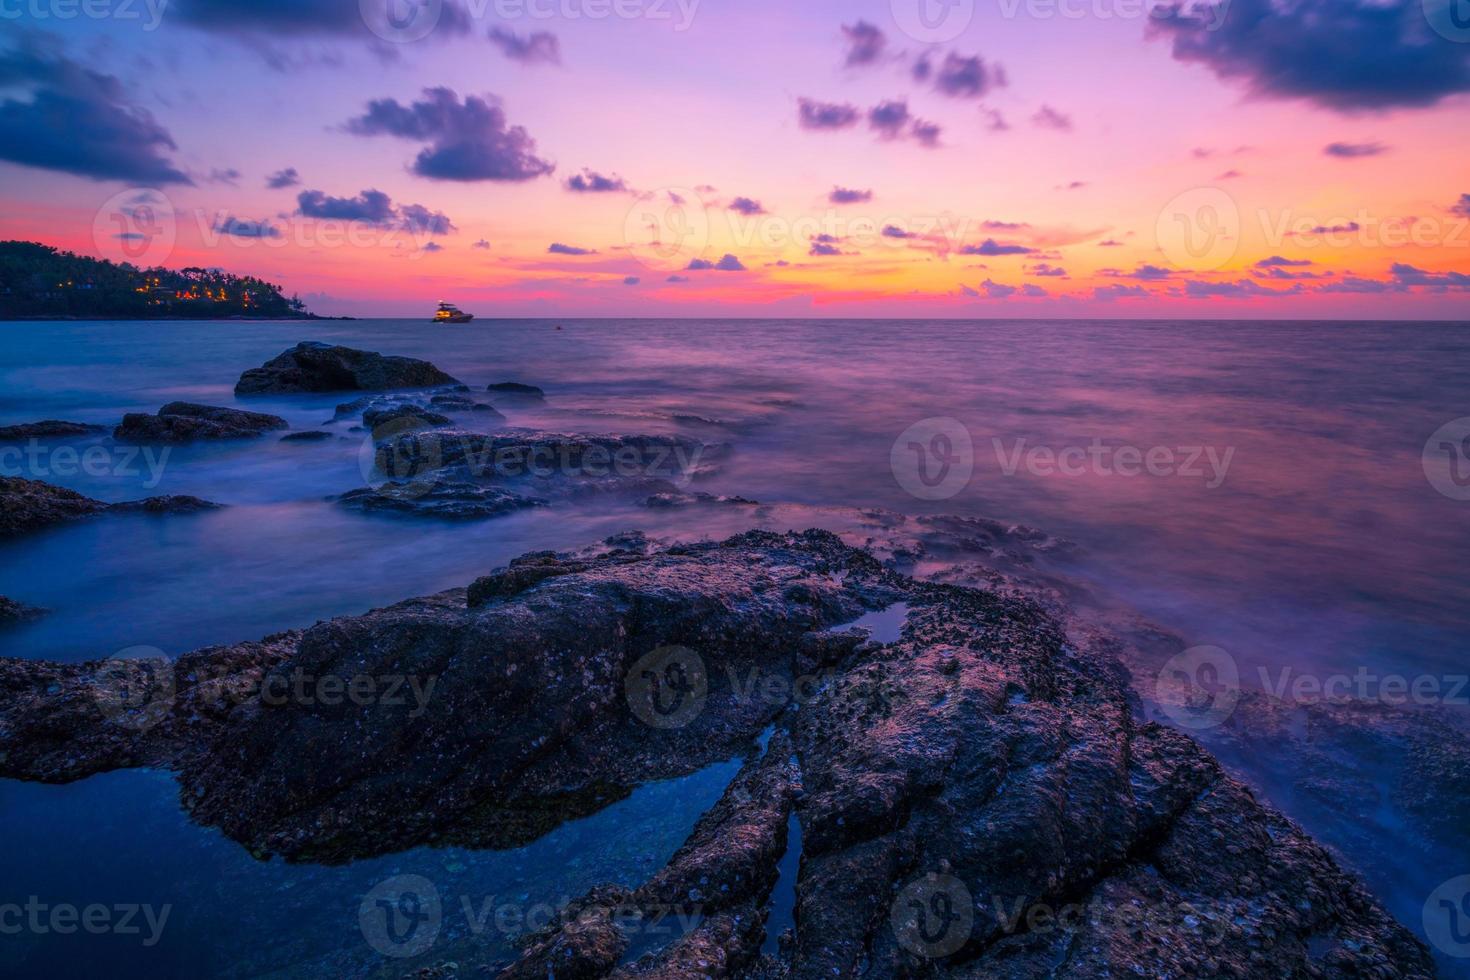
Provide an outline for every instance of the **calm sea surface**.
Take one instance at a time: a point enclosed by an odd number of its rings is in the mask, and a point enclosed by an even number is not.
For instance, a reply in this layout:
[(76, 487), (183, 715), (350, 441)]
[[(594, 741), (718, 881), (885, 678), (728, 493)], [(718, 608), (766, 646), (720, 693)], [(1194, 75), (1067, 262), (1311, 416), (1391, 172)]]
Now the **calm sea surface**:
[[(596, 320), (484, 321), (450, 329), (419, 322), (0, 324), (0, 425), (49, 418), (106, 423), (177, 399), (232, 406), (237, 376), (306, 338), (425, 358), (477, 389), (516, 425), (572, 431), (677, 432), (731, 447), (727, 460), (697, 488), (770, 502), (877, 507), (918, 514), (959, 513), (1033, 525), (1081, 546), (1066, 570), (1195, 643), (1225, 647), (1252, 677), (1259, 668), (1448, 677), (1470, 673), (1470, 502), (1432, 486), (1423, 461), (1468, 448), (1430, 437), (1470, 411), (1470, 328), (1453, 324), (1304, 323)], [(740, 529), (741, 513), (694, 508), (658, 512), (609, 499), (464, 526), (367, 518), (337, 509), (326, 497), (363, 485), (362, 437), (340, 424), (333, 442), (290, 444), (272, 438), (129, 459), (105, 437), (68, 443), (77, 454), (0, 455), (0, 473), (44, 479), (111, 501), (182, 492), (230, 505), (217, 513), (160, 520), (124, 517), (88, 522), (0, 544), (0, 594), (53, 610), (43, 621), (0, 634), (0, 655), (82, 661), (145, 645), (171, 653), (246, 639), (465, 583), (526, 550), (580, 547), (620, 530), (718, 536)], [(645, 792), (557, 838), (505, 855), (419, 851), (344, 869), (303, 869), (256, 863), (235, 846), (179, 816), (171, 780), (156, 773), (116, 773), (64, 788), (0, 783), (1, 855), (0, 901), (173, 903), (172, 917), (155, 947), (114, 937), (0, 936), (0, 953), (32, 974), (66, 975), (93, 955), (118, 956), (120, 976), (287, 975), (316, 968), (349, 976), (383, 968), (357, 931), (358, 900), (383, 876), (425, 870), (475, 898), (555, 902), (597, 880), (638, 879), (679, 844), (728, 771)], [(1413, 896), (1470, 867), (1405, 870), (1403, 880), (1373, 882), (1407, 924), (1418, 930)], [(320, 428), (341, 398), (300, 396), (249, 400), (305, 429)], [(520, 407), (483, 393), (486, 383), (520, 381), (546, 388), (546, 403)], [(969, 480), (935, 468), (968, 439), (975, 468)], [(921, 452), (931, 484), (913, 479)]]

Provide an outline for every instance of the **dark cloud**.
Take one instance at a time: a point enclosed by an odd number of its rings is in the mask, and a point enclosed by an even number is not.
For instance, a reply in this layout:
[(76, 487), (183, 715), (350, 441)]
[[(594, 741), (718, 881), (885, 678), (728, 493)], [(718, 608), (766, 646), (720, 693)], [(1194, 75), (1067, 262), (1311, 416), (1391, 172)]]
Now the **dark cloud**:
[(1146, 281), (1158, 281), (1170, 278), (1174, 273), (1170, 270), (1150, 264), (1140, 264), (1136, 269), (1129, 273), (1121, 273), (1121, 277), (1138, 279)]
[(300, 185), (301, 179), (295, 167), (288, 167), (270, 175), (267, 179), (266, 186), (270, 189), (284, 189)]
[(1030, 224), (1026, 222), (1014, 222), (989, 219), (982, 222), (982, 227), (991, 230), (1017, 230), (1029, 228)]
[(1067, 277), (1068, 274), (1065, 268), (1054, 266), (1047, 263), (1039, 263), (1027, 270), (1029, 274), (1042, 277), (1049, 277), (1062, 278)]
[(1113, 239), (1109, 239), (1098, 243), (1098, 247), (1122, 247), (1124, 243)]
[(24, 91), (26, 100), (7, 98), (0, 102), (0, 159), (28, 166), (59, 171), (98, 180), (118, 180), (147, 185), (194, 183), (168, 157), (178, 149), (169, 132), (145, 109), (130, 104), (118, 79), (86, 68), (60, 54), (49, 40), (23, 37), (15, 49), (0, 53), (0, 89)]
[(925, 57), (915, 65), (914, 75), (918, 81), (927, 81), (932, 77), (934, 88), (945, 95), (957, 98), (981, 97), (996, 87), (1003, 87), (1006, 83), (1005, 73), (1000, 68), (988, 66), (980, 56), (965, 57), (950, 51), (935, 70)]
[(547, 253), (571, 256), (584, 256), (597, 254), (595, 249), (590, 249), (574, 246), (567, 245), (559, 242), (554, 242), (548, 248)]
[(1276, 255), (1256, 261), (1255, 266), (1262, 269), (1278, 267), (1302, 267), (1314, 265), (1313, 260), (1303, 259), (1291, 259)]
[[(193, 27), (225, 34), (252, 34), (276, 38), (339, 36), (356, 37), (375, 42), (379, 39), (370, 32), (361, 5), (340, 0), (172, 0), (168, 7), (169, 15)], [(454, 0), (443, 0), (432, 33), (444, 36), (463, 36), (471, 32), (472, 22), (469, 13)]]
[(253, 221), (240, 219), (226, 215), (217, 219), (213, 226), (215, 231), (235, 237), (256, 239), (273, 238), (280, 238), (281, 232), (267, 221)]
[(1317, 290), (1322, 293), (1367, 294), (1383, 293), (1395, 291), (1404, 291), (1408, 288), (1402, 284), (1369, 279), (1353, 276), (1348, 276), (1338, 281), (1322, 285)]
[(676, 274), (672, 274), (665, 280), (670, 283), (686, 283), (691, 280), (687, 277)]
[(853, 25), (842, 25), (842, 31), (848, 47), (845, 63), (848, 67), (854, 67), (872, 64), (880, 60), (886, 45), (886, 38), (882, 31), (874, 25), (861, 20)]
[(369, 189), (352, 198), (331, 197), (318, 190), (302, 191), (298, 196), (298, 208), (301, 215), (309, 218), (346, 221), (385, 226), (392, 224), (398, 215), (388, 194)]
[(1041, 128), (1050, 129), (1058, 131), (1071, 131), (1074, 126), (1070, 117), (1048, 105), (1042, 105), (1040, 109), (1032, 115), (1031, 120), (1033, 124)]
[(1047, 297), (1049, 294), (1047, 290), (1037, 285), (1028, 283), (1023, 285), (1022, 290), (1023, 295), (1034, 298), (1038, 298)]
[(475, 249), (487, 250), (491, 248), (489, 241), (484, 239), (482, 239), (475, 242), (471, 247)]
[(362, 136), (386, 135), (430, 144), (417, 156), (412, 171), (430, 179), (461, 181), (525, 181), (551, 173), (555, 165), (536, 157), (536, 143), (521, 126), (509, 126), (502, 108), (494, 99), (467, 95), (462, 102), (453, 90), (444, 87), (425, 89), (425, 99), (405, 106), (390, 98), (371, 101), (365, 114), (348, 122), (349, 131)]
[(994, 282), (989, 278), (980, 283), (980, 287), (984, 292), (987, 297), (1001, 299), (1007, 298), (1017, 292), (1017, 287)]
[(729, 209), (743, 215), (750, 216), (765, 214), (765, 210), (759, 202), (745, 196), (738, 196), (729, 204)]
[(1300, 283), (1286, 290), (1269, 289), (1251, 280), (1242, 279), (1237, 281), (1211, 282), (1189, 280), (1184, 283), (1184, 294), (1191, 298), (1244, 298), (1264, 296), (1278, 296), (1301, 291)]
[(1461, 195), (1457, 203), (1451, 206), (1450, 213), (1465, 217), (1470, 217), (1470, 193), (1466, 193)]
[(848, 128), (856, 124), (862, 114), (856, 106), (847, 104), (822, 102), (801, 97), (799, 101), (799, 124), (801, 128), (811, 130), (832, 130)]
[(836, 256), (843, 254), (840, 248), (836, 245), (830, 243), (814, 241), (812, 244), (808, 254), (813, 257)]
[(1333, 157), (1345, 159), (1353, 159), (1380, 155), (1388, 151), (1388, 147), (1378, 142), (1357, 143), (1339, 142), (1333, 142), (1324, 147), (1324, 154)]
[(449, 234), (457, 230), (448, 217), (441, 212), (432, 211), (423, 205), (410, 204), (400, 207), (401, 227), (412, 233), (425, 233), (435, 235)]
[[(1304, 234), (1310, 235), (1327, 235), (1353, 233), (1359, 231), (1361, 227), (1357, 222), (1350, 221), (1342, 224), (1330, 225), (1317, 225)], [(1288, 234), (1300, 234), (1295, 231)]]
[(1132, 286), (1120, 284), (1110, 284), (1105, 286), (1094, 287), (1093, 293), (1096, 300), (1107, 301), (1120, 298), (1144, 297), (1149, 294), (1142, 286)]
[(444, 250), (443, 246), (433, 241), (428, 241), (422, 248), (422, 252), (434, 253), (439, 252)]
[(938, 124), (924, 120), (916, 119), (911, 129), (911, 134), (916, 141), (928, 148), (933, 148), (939, 146), (942, 129)]
[(1470, 274), (1458, 272), (1432, 273), (1404, 263), (1394, 263), (1389, 271), (1401, 284), (1410, 285), (1462, 289), (1470, 288)]
[(993, 239), (987, 239), (978, 245), (972, 244), (963, 246), (959, 251), (961, 255), (984, 256), (994, 257), (1016, 255), (1025, 255), (1035, 253), (1035, 249), (1021, 245), (1000, 243)]
[(1280, 281), (1290, 281), (1325, 279), (1335, 278), (1335, 273), (1331, 271), (1317, 272), (1302, 270), (1293, 271), (1288, 268), (1272, 267), (1252, 269), (1252, 274), (1260, 278), (1270, 279)]
[(1306, 99), (1342, 111), (1433, 105), (1450, 96), (1470, 89), (1470, 45), (1453, 43), (1430, 28), (1422, 0), (1295, 0), (1290, 4), (1265, 0), (1224, 0), (1213, 6), (1182, 4), (1156, 10), (1150, 22), (1149, 34), (1170, 39), (1175, 60), (1205, 64), (1221, 78), (1242, 80), (1257, 96)]
[(880, 234), (884, 237), (898, 239), (907, 239), (918, 238), (917, 234), (891, 224), (884, 226)]
[[(868, 202), (872, 200), (874, 195), (872, 190), (865, 190), (851, 189), (835, 186), (829, 195), (829, 202), (836, 205)], [(1470, 199), (1470, 195), (1466, 195), (1466, 199)]]
[(690, 262), (687, 268), (691, 271), (745, 271), (746, 267), (735, 255), (726, 253), (718, 262), (713, 262), (703, 259), (695, 259)]
[(912, 138), (930, 149), (938, 145), (942, 129), (938, 125), (912, 116), (905, 100), (887, 100), (869, 110), (867, 115), (870, 129), (876, 132), (885, 140)]
[(622, 283), (627, 286), (634, 286), (640, 284), (642, 278), (630, 275), (625, 277)]
[(536, 31), (523, 38), (502, 28), (492, 28), (488, 36), (507, 58), (525, 64), (561, 64), (559, 41), (556, 35), (549, 32)]
[(298, 194), (298, 214), (308, 218), (356, 222), (386, 228), (395, 227), (414, 234), (446, 235), (457, 230), (447, 215), (418, 204), (407, 204), (397, 208), (386, 193), (373, 189), (368, 189), (351, 198), (330, 197), (320, 190), (307, 190)]
[(214, 168), (206, 179), (208, 183), (224, 184), (237, 187), (242, 175), (239, 170), (232, 168), (223, 169)]
[(616, 175), (609, 177), (585, 168), (581, 174), (574, 175), (565, 182), (565, 187), (570, 191), (582, 193), (601, 193), (626, 192), (628, 188), (623, 178)]

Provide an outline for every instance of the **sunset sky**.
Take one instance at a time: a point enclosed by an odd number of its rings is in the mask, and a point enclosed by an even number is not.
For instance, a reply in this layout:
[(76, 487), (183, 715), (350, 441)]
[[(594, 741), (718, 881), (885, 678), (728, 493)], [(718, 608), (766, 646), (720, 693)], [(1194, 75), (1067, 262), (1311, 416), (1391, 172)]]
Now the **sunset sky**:
[(323, 314), (427, 315), (440, 298), (491, 316), (1181, 316), (1463, 318), (1470, 314), (1470, 27), (1431, 0), (1304, 0), (1286, 5), (1254, 0), (1179, 10), (1135, 0), (780, 0), (171, 0), (0, 0), (0, 235), (140, 264), (216, 266), (273, 280)]

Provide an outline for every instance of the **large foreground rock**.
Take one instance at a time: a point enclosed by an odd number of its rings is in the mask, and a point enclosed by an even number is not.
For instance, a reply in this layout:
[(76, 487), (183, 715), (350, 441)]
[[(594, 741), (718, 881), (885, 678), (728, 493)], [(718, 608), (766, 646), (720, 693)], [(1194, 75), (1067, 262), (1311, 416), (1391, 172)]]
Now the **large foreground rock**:
[(267, 432), (288, 429), (287, 420), (274, 415), (182, 402), (175, 402), (163, 406), (156, 415), (129, 412), (113, 433), (118, 441), (133, 443), (183, 443), (197, 441), (236, 439), (257, 437)]
[(159, 514), (182, 513), (213, 509), (219, 506), (196, 497), (181, 495), (162, 496), (110, 505), (70, 490), (42, 482), (22, 478), (0, 477), (0, 539), (105, 513), (140, 512)]
[[(1294, 824), (1257, 800), (1187, 736), (1135, 717), (1123, 668), (1069, 644), (1056, 618), (1028, 599), (904, 578), (823, 531), (788, 536), (754, 531), (718, 544), (526, 558), (474, 585), (249, 644), (198, 651), (173, 664), (0, 662), (0, 776), (61, 781), (127, 765), (178, 769), (187, 808), (259, 854), (334, 861), (431, 843), (513, 847), (622, 798), (632, 787), (748, 751), (753, 739), (774, 728), (765, 757), (748, 765), (671, 861), (638, 887), (595, 889), (528, 944), (507, 977), (1305, 977), (1431, 977), (1426, 951)], [(693, 931), (629, 964), (612, 912), (622, 905), (641, 911), (692, 902), (703, 915)], [(794, 917), (778, 957), (759, 955), (792, 806), (803, 832)], [(337, 692), (385, 675), (417, 679), (421, 699), (281, 697), (297, 677), (331, 678)], [(897, 642), (883, 646), (839, 625), (901, 602), (907, 611)]]
[(320, 393), (350, 391), (380, 391), (404, 388), (425, 388), (458, 383), (455, 379), (428, 362), (406, 357), (388, 355), (313, 342), (303, 342), (260, 367), (244, 371), (236, 386), (236, 394)]

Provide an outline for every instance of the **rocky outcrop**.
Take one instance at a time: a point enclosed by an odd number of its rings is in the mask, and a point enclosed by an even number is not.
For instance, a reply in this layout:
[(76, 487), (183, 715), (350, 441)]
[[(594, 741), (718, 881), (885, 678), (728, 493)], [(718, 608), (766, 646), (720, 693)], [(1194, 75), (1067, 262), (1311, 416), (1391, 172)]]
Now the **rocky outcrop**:
[(290, 427), (285, 419), (273, 415), (183, 402), (175, 402), (163, 406), (156, 415), (129, 412), (113, 433), (118, 441), (133, 443), (182, 443), (198, 441), (255, 438), (267, 432), (286, 429)]
[(361, 488), (335, 498), (340, 505), (359, 512), (435, 518), (446, 520), (480, 520), (547, 505), (547, 500), (522, 495), (498, 488), (463, 482), (447, 482), (421, 486), (414, 484), (388, 484), (378, 488)]
[(67, 489), (42, 482), (18, 478), (0, 477), (0, 539), (105, 513), (143, 512), (156, 514), (189, 512), (216, 508), (215, 504), (190, 496), (166, 496), (110, 505)]
[(64, 421), (47, 420), (36, 422), (0, 427), (0, 442), (11, 442), (42, 438), (67, 438), (91, 435), (106, 431), (104, 426)]
[(545, 396), (544, 390), (536, 386), (526, 384), (510, 382), (489, 384), (486, 389), (490, 393), (498, 395), (508, 400), (533, 401), (539, 401), (544, 400)]
[[(0, 777), (63, 780), (127, 764), (178, 769), (187, 808), (259, 854), (334, 861), (429, 843), (511, 847), (624, 797), (631, 787), (738, 755), (774, 726), (765, 759), (749, 763), (675, 856), (638, 888), (597, 890), (537, 937), (507, 976), (806, 977), (1264, 976), (1431, 977), (1426, 951), (1295, 825), (1258, 801), (1188, 737), (1134, 717), (1125, 670), (1069, 643), (1056, 617), (1025, 598), (904, 578), (826, 532), (746, 534), (723, 542), (567, 558), (541, 553), (461, 589), (254, 643), (196, 652), (174, 668), (0, 661)], [(630, 963), (609, 902), (642, 910), (675, 902), (698, 905), (697, 928)], [(793, 929), (778, 958), (758, 956), (792, 803), (803, 831)], [(420, 703), (260, 697), (296, 677), (333, 678), (337, 689), (388, 675), (419, 678)], [(881, 646), (839, 626), (901, 601), (909, 610), (897, 642)], [(150, 675), (166, 696), (133, 703)]]
[(36, 619), (44, 615), (47, 610), (27, 605), (0, 595), (0, 628)]
[(324, 393), (348, 391), (383, 391), (395, 389), (426, 388), (459, 383), (429, 362), (407, 357), (393, 356), (314, 342), (303, 342), (261, 366), (244, 372), (236, 385), (236, 395), (299, 393)]
[(375, 431), (391, 424), (390, 434), (395, 435), (415, 429), (424, 429), (450, 425), (452, 420), (445, 416), (416, 405), (399, 405), (386, 408), (369, 408), (363, 412), (363, 422), (370, 429)]
[(331, 432), (320, 430), (304, 430), (290, 433), (281, 437), (279, 441), (291, 443), (305, 443), (329, 441), (334, 438)]

